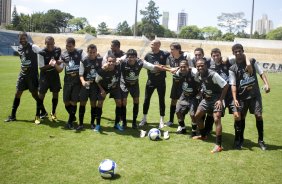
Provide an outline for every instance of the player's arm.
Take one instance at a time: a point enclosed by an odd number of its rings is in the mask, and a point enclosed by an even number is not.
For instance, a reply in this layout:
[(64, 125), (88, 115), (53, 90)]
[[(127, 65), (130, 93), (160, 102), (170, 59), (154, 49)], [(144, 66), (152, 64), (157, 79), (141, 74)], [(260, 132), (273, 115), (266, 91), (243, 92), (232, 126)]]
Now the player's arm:
[(218, 73), (215, 73), (215, 74), (212, 79), (214, 83), (218, 84), (222, 89), (221, 95), (220, 97), (215, 104), (216, 107), (218, 108), (222, 108), (224, 98), (225, 98), (229, 85), (228, 84)]
[(89, 86), (89, 82), (88, 82), (84, 80), (84, 76), (83, 75), (85, 70), (84, 66), (82, 62), (80, 62), (79, 72), (80, 80), (82, 84), (82, 85), (86, 87), (87, 86)]
[(106, 95), (104, 88), (101, 86), (100, 81), (103, 79), (98, 73), (95, 79), (95, 83), (96, 81), (98, 88), (99, 86), (101, 96), (103, 97), (107, 96)]
[(262, 68), (262, 67), (259, 66), (257, 62), (255, 62), (254, 65), (256, 71), (260, 76), (263, 81), (264, 85), (264, 89), (266, 93), (269, 93), (270, 91), (270, 86), (267, 78)]
[(229, 85), (231, 85), (231, 91), (234, 102), (235, 107), (239, 107), (240, 105), (237, 99), (237, 92), (236, 81), (236, 77), (234, 72), (230, 70), (229, 71)]

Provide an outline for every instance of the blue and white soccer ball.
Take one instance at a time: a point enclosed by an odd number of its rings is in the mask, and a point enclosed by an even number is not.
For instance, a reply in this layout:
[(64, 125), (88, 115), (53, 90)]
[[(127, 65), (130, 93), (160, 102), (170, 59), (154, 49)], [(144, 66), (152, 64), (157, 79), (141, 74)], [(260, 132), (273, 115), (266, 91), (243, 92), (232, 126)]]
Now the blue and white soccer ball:
[(103, 160), (100, 164), (98, 169), (100, 174), (103, 178), (113, 178), (116, 173), (117, 169), (117, 165), (114, 161), (109, 159), (104, 159), (106, 160)]
[(160, 139), (161, 137), (161, 131), (160, 130), (156, 128), (152, 128), (148, 133), (148, 135), (149, 139), (155, 141)]

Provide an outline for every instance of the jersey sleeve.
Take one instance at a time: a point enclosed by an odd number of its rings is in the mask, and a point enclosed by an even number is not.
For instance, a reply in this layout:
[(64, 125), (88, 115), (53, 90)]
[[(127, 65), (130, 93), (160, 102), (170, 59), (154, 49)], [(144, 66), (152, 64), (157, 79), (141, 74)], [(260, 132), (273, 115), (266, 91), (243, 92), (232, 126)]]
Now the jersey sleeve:
[(32, 44), (32, 48), (33, 52), (38, 54), (41, 50), (42, 49), (38, 46), (34, 44)]
[(41, 68), (45, 66), (44, 59), (44, 57), (42, 55), (38, 54), (37, 53), (38, 60), (38, 64), (39, 68)]
[(256, 72), (260, 75), (262, 75), (264, 73), (262, 67), (260, 65), (259, 66), (257, 62), (255, 62), (254, 65)]
[(79, 71), (79, 75), (82, 76), (83, 76), (85, 68), (82, 62), (80, 62)]
[(155, 66), (152, 64), (144, 60), (143, 63), (143, 68), (150, 70), (154, 70)]
[(95, 82), (98, 83), (103, 79), (98, 73), (95, 79)]
[(225, 88), (223, 87), (228, 83), (217, 73), (214, 74), (212, 79), (215, 84), (218, 84), (221, 88)]

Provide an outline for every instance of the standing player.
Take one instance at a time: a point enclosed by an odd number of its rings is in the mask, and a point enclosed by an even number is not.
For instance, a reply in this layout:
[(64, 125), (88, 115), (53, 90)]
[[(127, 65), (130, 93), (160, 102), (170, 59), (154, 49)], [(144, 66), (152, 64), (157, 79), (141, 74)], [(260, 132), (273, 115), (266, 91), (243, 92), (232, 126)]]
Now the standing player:
[(103, 63), (104, 65), (107, 61), (107, 59), (109, 55), (113, 55), (118, 59), (125, 55), (125, 51), (124, 53), (120, 48), (120, 41), (118, 40), (112, 40), (111, 45), (111, 49), (107, 51), (107, 52), (103, 58)]
[(208, 69), (206, 63), (204, 59), (199, 59), (196, 63), (196, 67), (198, 71), (198, 77), (197, 75), (198, 80), (202, 83), (203, 97), (197, 109), (195, 116), (196, 121), (200, 130), (200, 136), (194, 136), (193, 139), (203, 139), (201, 140), (207, 139), (206, 132), (204, 125), (203, 118), (206, 113), (212, 114), (213, 116), (216, 127), (216, 144), (214, 148), (211, 152), (214, 153), (222, 151), (222, 145), (221, 147), (222, 139), (222, 130), (221, 119), (223, 107), (223, 101), (225, 97), (226, 93), (228, 89), (228, 85), (226, 81), (217, 73), (213, 71)]
[[(145, 97), (143, 107), (143, 117), (139, 125), (140, 127), (144, 126), (147, 122), (147, 116), (149, 108), (151, 97), (155, 89), (157, 89), (159, 99), (160, 119), (159, 128), (163, 128), (164, 127), (165, 105), (166, 80), (165, 82), (166, 75), (166, 71), (149, 71), (148, 69), (148, 77), (145, 90)], [(144, 59), (148, 62), (155, 65), (161, 64), (162, 65), (166, 65), (166, 61), (170, 53), (160, 50), (161, 42), (158, 40), (153, 40), (151, 43), (151, 52), (147, 53)]]
[(97, 115), (97, 124), (94, 131), (100, 132), (101, 127), (100, 123), (102, 112), (103, 103), (105, 99), (107, 94), (110, 93), (110, 97), (113, 97), (115, 101), (116, 105), (115, 114), (115, 123), (114, 128), (120, 130), (118, 131), (123, 131), (122, 125), (121, 127), (119, 123), (120, 122), (121, 110), (121, 103), (120, 82), (120, 75), (121, 77), (120, 69), (120, 65), (116, 63), (116, 57), (113, 55), (109, 55), (107, 59), (107, 62), (103, 65), (102, 69), (97, 75), (95, 81), (99, 87), (98, 96)]
[(235, 56), (235, 64), (231, 66), (229, 71), (230, 79), (230, 83), (232, 91), (233, 101), (233, 113), (235, 121), (234, 125), (235, 129), (235, 134), (234, 147), (237, 149), (241, 149), (244, 140), (245, 118), (249, 109), (250, 113), (255, 115), (256, 121), (256, 125), (258, 133), (258, 144), (262, 150), (266, 150), (266, 146), (263, 138), (263, 126), (262, 107), (262, 103), (261, 94), (259, 88), (258, 81), (256, 73), (258, 73), (263, 81), (264, 85), (265, 92), (268, 93), (270, 92), (270, 87), (267, 78), (262, 69), (257, 63), (255, 59), (250, 60), (252, 68), (254, 72), (253, 74), (249, 74), (246, 70), (246, 57), (244, 54), (243, 46), (240, 44), (236, 44), (232, 46), (232, 51)]
[(79, 71), (80, 61), (87, 55), (82, 51), (84, 50), (76, 49), (75, 46), (75, 41), (72, 37), (66, 39), (66, 51), (63, 52), (61, 56), (61, 60), (64, 62), (65, 68), (64, 84), (63, 91), (63, 98), (65, 106), (66, 109), (69, 115), (69, 117), (68, 121), (66, 125), (66, 128), (70, 129), (74, 129), (73, 123), (76, 119), (75, 115), (77, 110), (77, 103), (79, 99), (79, 94), (81, 86), (81, 84), (79, 76)]
[[(178, 100), (182, 92), (181, 79), (181, 77), (176, 75), (173, 75), (173, 79), (172, 84), (170, 96), (171, 100), (170, 109), (170, 118), (168, 122), (166, 124), (167, 126), (171, 126), (173, 124), (175, 111), (176, 107), (177, 100)], [(171, 49), (170, 55), (167, 60), (167, 65), (168, 65), (172, 68), (176, 69), (180, 66), (180, 62), (183, 60), (186, 60), (187, 57), (181, 49), (181, 45), (179, 43), (175, 42), (173, 42), (170, 46), (170, 51)]]
[(16, 91), (13, 103), (11, 115), (5, 120), (5, 122), (16, 121), (16, 112), (18, 107), (20, 103), (20, 99), (22, 95), (23, 91), (27, 90), (27, 89), (31, 92), (32, 96), (36, 101), (36, 109), (35, 124), (40, 124), (40, 108), (41, 110), (43, 104), (42, 100), (39, 99), (38, 94), (38, 65), (37, 54), (41, 49), (37, 46), (33, 44), (28, 42), (28, 37), (27, 33), (23, 32), (19, 32), (19, 41), (20, 45), (18, 48), (18, 52), (20, 57), (21, 63), (21, 70), (19, 74), (16, 87)]
[(90, 99), (91, 109), (91, 129), (93, 129), (94, 131), (95, 126), (94, 122), (96, 117), (96, 107), (98, 92), (98, 87), (96, 83), (95, 84), (95, 79), (97, 75), (97, 72), (101, 69), (102, 65), (102, 58), (98, 57), (96, 45), (92, 44), (90, 44), (87, 48), (87, 53), (88, 53), (87, 57), (82, 60), (80, 64), (79, 72), (80, 80), (82, 84), (82, 86), (80, 90), (80, 97), (79, 118), (79, 126), (75, 129), (79, 131), (79, 130), (83, 130), (84, 126), (83, 119), (84, 121), (85, 108), (88, 98)]
[(195, 78), (197, 71), (195, 68), (189, 68), (188, 62), (186, 60), (182, 60), (180, 63), (179, 71), (175, 74), (182, 78), (181, 86), (182, 88), (182, 92), (176, 106), (176, 112), (179, 124), (177, 131), (178, 134), (185, 134), (186, 132), (186, 127), (184, 121), (185, 114), (189, 113), (191, 118), (192, 130), (191, 137), (197, 136), (196, 135), (197, 125), (195, 119), (195, 113), (198, 105), (198, 101), (197, 97), (200, 90), (200, 84)]
[[(46, 47), (39, 53), (39, 60), (38, 62), (40, 70), (39, 87), (39, 97), (43, 102), (46, 94), (49, 88), (53, 95), (52, 102), (52, 112), (50, 113), (52, 120), (56, 121), (57, 120), (56, 113), (56, 109), (58, 102), (58, 95), (61, 88), (61, 86), (59, 74), (63, 69), (63, 64), (58, 64), (58, 60), (59, 60), (61, 53), (61, 49), (58, 47), (53, 46), (55, 45), (54, 38), (48, 35), (45, 39), (45, 43)], [(40, 118), (43, 118), (49, 115), (47, 113), (45, 109), (45, 108), (42, 108), (42, 110)]]
[(126, 59), (121, 61), (121, 84), (120, 82), (122, 101), (122, 106), (121, 115), (123, 123), (123, 128), (127, 128), (126, 113), (127, 97), (129, 92), (133, 99), (133, 117), (132, 128), (135, 129), (137, 128), (136, 120), (138, 115), (139, 109), (139, 98), (140, 94), (139, 83), (139, 75), (142, 68), (145, 68), (149, 70), (154, 70), (154, 68), (162, 69), (162, 66), (152, 64), (137, 58), (137, 54), (136, 50), (132, 49), (129, 49), (126, 54)]

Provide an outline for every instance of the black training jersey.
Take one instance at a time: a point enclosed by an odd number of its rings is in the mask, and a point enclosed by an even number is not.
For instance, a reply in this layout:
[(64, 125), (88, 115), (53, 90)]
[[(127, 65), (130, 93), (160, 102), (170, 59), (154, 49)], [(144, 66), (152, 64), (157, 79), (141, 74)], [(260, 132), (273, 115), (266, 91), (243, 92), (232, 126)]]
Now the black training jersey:
[(140, 72), (143, 66), (143, 61), (140, 59), (137, 60), (134, 65), (129, 65), (128, 63), (128, 59), (125, 59), (121, 64), (121, 83), (126, 86), (129, 86), (137, 84), (138, 82)]
[[(182, 83), (182, 96), (183, 94), (186, 98), (190, 98), (197, 97), (195, 96), (199, 93), (200, 87), (200, 83), (195, 80), (195, 76), (196, 70), (195, 68), (189, 68), (189, 69), (188, 73), (184, 75), (180, 75), (180, 78), (181, 76), (183, 82)], [(195, 71), (192, 71), (193, 70)]]
[(75, 83), (80, 82), (79, 75), (79, 70), (80, 62), (82, 59), (82, 52), (84, 51), (77, 49), (76, 49), (72, 52), (64, 51), (61, 56), (61, 58), (63, 61), (65, 65), (65, 73), (64, 82), (67, 83)]
[(212, 63), (210, 67), (210, 69), (216, 72), (227, 82), (229, 82), (229, 69), (231, 66), (231, 65), (227, 60), (227, 63), (225, 64), (220, 63), (222, 64), (218, 64), (220, 65), (214, 63), (214, 61), (210, 62)]
[[(208, 70), (205, 75), (201, 76), (199, 76), (199, 79), (201, 83), (202, 91), (203, 89), (203, 94), (205, 98), (216, 98), (221, 95), (222, 89), (220, 85), (215, 83), (214, 82), (213, 78), (214, 78), (216, 74), (219, 78), (221, 78), (217, 73), (209, 69)], [(226, 84), (226, 81), (222, 81), (225, 82)]]
[(245, 70), (246, 66), (247, 65), (243, 62), (244, 63), (236, 63), (230, 67), (230, 71), (234, 72), (236, 79), (237, 97), (242, 100), (247, 99), (248, 99), (258, 96), (256, 95), (260, 95), (257, 77), (256, 72), (256, 68), (255, 70), (254, 63), (257, 62), (253, 59), (251, 62), (253, 70), (253, 74), (251, 75)]
[(84, 71), (83, 76), (85, 81), (95, 81), (95, 79), (99, 70), (101, 70), (102, 64), (102, 62), (103, 58), (101, 57), (97, 57), (93, 60), (92, 60), (87, 57), (82, 61), (82, 62), (84, 69)]
[[(180, 63), (182, 60), (186, 60), (186, 58), (182, 53), (179, 58), (174, 58), (171, 54), (167, 59), (167, 64), (171, 67), (173, 68), (181, 66), (180, 65)], [(178, 75), (173, 74), (173, 82), (180, 82), (180, 78), (181, 79)], [(188, 61), (187, 62), (188, 64)]]
[(21, 44), (18, 48), (18, 52), (20, 57), (21, 63), (21, 70), (20, 74), (23, 75), (38, 75), (38, 66), (37, 53), (34, 52), (32, 48), (32, 43), (27, 43), (27, 45), (23, 47)]
[[(196, 67), (196, 61), (195, 57), (191, 59), (192, 60), (188, 62), (190, 67)], [(203, 57), (203, 58), (206, 62), (207, 68), (210, 68), (211, 64), (211, 59), (209, 58)]]
[[(50, 51), (49, 52), (47, 48), (45, 48), (41, 51), (39, 53), (42, 57), (43, 55), (44, 62), (44, 66), (49, 65), (49, 63), (51, 59), (55, 59), (56, 61), (60, 59), (61, 53), (61, 49), (59, 47), (55, 47), (54, 50)], [(40, 72), (40, 76), (51, 75), (49, 76), (54, 75), (58, 75), (58, 73), (56, 69), (54, 68), (56, 67), (52, 67), (47, 70), (42, 71)]]
[(120, 69), (120, 65), (116, 65), (113, 71), (108, 71), (102, 70), (98, 71), (98, 77), (102, 78), (101, 79), (100, 81), (99, 79), (99, 83), (105, 91), (109, 91), (118, 88), (120, 83), (120, 74), (121, 76)]
[[(144, 58), (146, 61), (152, 64), (157, 65), (157, 64), (166, 65), (166, 61), (170, 54), (167, 52), (161, 50), (157, 53), (155, 53), (151, 52), (147, 53), (145, 57)], [(157, 82), (164, 81), (166, 77), (166, 71), (162, 71), (148, 70), (148, 79), (154, 82)]]
[(117, 58), (119, 58), (125, 55), (125, 52), (121, 50), (118, 52), (113, 52), (112, 50), (108, 50), (107, 55), (110, 56), (108, 55), (113, 55)]

